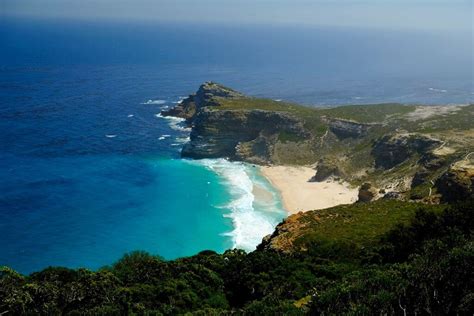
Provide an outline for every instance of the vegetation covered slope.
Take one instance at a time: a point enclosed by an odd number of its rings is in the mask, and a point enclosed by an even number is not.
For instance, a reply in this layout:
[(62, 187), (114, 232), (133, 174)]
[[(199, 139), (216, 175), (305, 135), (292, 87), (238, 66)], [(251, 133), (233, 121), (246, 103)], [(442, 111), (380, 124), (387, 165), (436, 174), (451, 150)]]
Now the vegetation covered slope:
[[(306, 230), (305, 251), (289, 253), (265, 247), (248, 254), (239, 250), (229, 250), (222, 254), (204, 251), (194, 256), (170, 261), (140, 251), (126, 255), (113, 265), (94, 272), (84, 269), (49, 268), (25, 277), (6, 267), (0, 270), (0, 314), (5, 315), (259, 315), (453, 315), (470, 315), (474, 309), (474, 245), (473, 241), (474, 203), (468, 202), (443, 208), (406, 202), (374, 203), (353, 205), (349, 214), (347, 208), (334, 208), (326, 212), (326, 219)], [(346, 222), (336, 215), (347, 216), (353, 214), (362, 221)], [(402, 220), (381, 216), (398, 212)], [(376, 216), (363, 215), (364, 212), (382, 212)], [(368, 219), (371, 225), (362, 223), (363, 218)]]

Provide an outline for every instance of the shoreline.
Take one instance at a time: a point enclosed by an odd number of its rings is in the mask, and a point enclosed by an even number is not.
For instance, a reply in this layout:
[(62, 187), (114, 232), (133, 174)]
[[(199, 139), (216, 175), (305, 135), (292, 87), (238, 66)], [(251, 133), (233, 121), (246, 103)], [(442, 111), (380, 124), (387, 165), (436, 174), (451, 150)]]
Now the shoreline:
[(223, 218), (230, 219), (232, 227), (231, 230), (223, 232), (221, 235), (231, 239), (232, 248), (243, 249), (247, 251), (253, 251), (266, 235), (271, 234), (278, 223), (287, 216), (286, 210), (281, 206), (280, 201), (277, 197), (278, 191), (273, 185), (254, 168), (249, 164), (245, 162), (235, 162), (227, 160), (223, 158), (209, 158), (197, 160), (185, 160), (192, 164), (205, 168), (211, 171), (219, 177), (218, 184), (228, 197), (225, 202), (217, 207), (223, 210), (222, 214)]
[(323, 209), (343, 204), (352, 204), (357, 200), (358, 192), (357, 188), (351, 188), (348, 183), (331, 179), (321, 182), (308, 182), (315, 174), (315, 170), (309, 167), (299, 166), (260, 166), (261, 173), (280, 193), (283, 206), (290, 215), (311, 210)]

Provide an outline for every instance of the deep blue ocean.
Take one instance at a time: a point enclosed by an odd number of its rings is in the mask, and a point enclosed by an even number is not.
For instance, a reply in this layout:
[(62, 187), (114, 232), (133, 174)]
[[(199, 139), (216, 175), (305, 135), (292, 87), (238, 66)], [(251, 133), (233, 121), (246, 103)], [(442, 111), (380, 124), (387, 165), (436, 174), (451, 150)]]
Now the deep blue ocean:
[[(189, 161), (180, 159), (179, 151), (189, 133), (180, 122), (156, 116), (162, 108), (172, 106), (208, 80), (219, 82), (251, 95), (298, 102), (311, 106), (326, 106), (388, 102), (433, 104), (473, 102), (473, 55), (470, 34), (450, 34), (422, 32), (250, 25), (212, 25), (52, 21), (1, 18), (0, 23), (0, 262), (26, 274), (50, 265), (96, 269), (113, 262), (129, 251), (144, 250), (170, 259), (194, 254), (205, 249), (221, 251), (235, 246), (251, 251), (263, 236), (285, 216), (276, 191), (251, 166), (219, 160)], [(253, 193), (253, 184), (267, 191), (274, 198), (260, 200)]]

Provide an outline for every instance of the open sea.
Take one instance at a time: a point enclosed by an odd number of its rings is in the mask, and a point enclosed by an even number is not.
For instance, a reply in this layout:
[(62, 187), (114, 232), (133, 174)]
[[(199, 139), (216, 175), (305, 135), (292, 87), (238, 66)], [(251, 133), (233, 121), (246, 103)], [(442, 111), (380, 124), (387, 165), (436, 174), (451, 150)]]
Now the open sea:
[[(161, 109), (172, 106), (197, 89), (202, 82), (212, 80), (234, 88), (250, 95), (298, 102), (311, 106), (326, 106), (388, 102), (431, 104), (464, 104), (474, 101), (472, 35), (380, 30), (268, 26), (167, 24), (29, 20), (0, 18), (0, 265), (7, 265), (25, 274), (50, 266), (85, 267), (93, 269), (112, 263), (128, 251), (143, 250), (171, 259), (210, 249), (220, 252), (235, 247), (251, 251), (285, 215), (278, 194), (253, 166), (219, 159), (197, 161), (181, 160), (179, 152), (189, 133), (179, 120), (162, 118), (158, 114)], [(264, 199), (255, 194), (254, 185), (267, 192)]]

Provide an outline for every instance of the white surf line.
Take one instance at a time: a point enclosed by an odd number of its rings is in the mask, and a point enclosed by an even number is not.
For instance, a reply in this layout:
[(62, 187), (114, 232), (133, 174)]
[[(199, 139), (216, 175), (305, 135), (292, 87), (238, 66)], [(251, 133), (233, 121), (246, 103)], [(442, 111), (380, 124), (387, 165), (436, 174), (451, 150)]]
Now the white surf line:
[(447, 91), (446, 89), (442, 89), (430, 87), (428, 90), (436, 92), (446, 93)]
[(212, 159), (190, 160), (189, 163), (195, 164), (203, 166), (217, 174), (230, 195), (231, 199), (219, 207), (227, 211), (222, 215), (231, 220), (233, 228), (230, 232), (223, 233), (222, 235), (230, 237), (233, 244), (233, 248), (243, 249), (246, 251), (253, 251), (261, 241), (263, 237), (273, 232), (274, 228), (279, 221), (255, 208), (254, 202), (256, 198), (253, 191), (254, 187), (254, 183), (249, 174), (249, 165), (245, 163), (235, 162), (231, 162), (221, 157), (216, 159)]
[(162, 105), (167, 103), (167, 101), (162, 99), (158, 99), (152, 100), (154, 99), (150, 99), (146, 101), (139, 104), (146, 105)]

